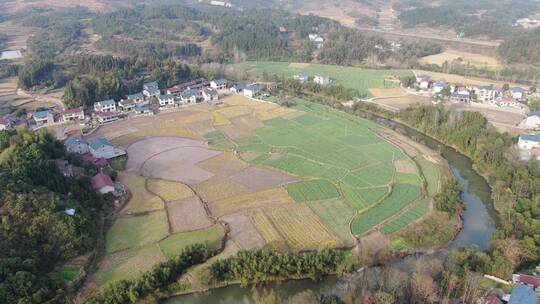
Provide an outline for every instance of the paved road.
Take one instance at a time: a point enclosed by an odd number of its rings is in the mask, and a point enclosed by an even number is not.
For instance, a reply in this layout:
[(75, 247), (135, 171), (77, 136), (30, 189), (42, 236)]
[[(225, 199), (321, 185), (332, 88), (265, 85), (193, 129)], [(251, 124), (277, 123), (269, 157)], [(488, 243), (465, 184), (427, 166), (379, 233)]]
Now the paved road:
[(446, 38), (435, 35), (425, 34), (411, 33), (407, 33), (394, 30), (387, 30), (379, 29), (364, 27), (355, 27), (361, 31), (374, 33), (394, 35), (399, 36), (417, 38), (437, 40), (441, 41), (461, 43), (466, 44), (477, 45), (486, 47), (498, 47), (501, 43), (497, 41), (490, 41), (471, 39)]

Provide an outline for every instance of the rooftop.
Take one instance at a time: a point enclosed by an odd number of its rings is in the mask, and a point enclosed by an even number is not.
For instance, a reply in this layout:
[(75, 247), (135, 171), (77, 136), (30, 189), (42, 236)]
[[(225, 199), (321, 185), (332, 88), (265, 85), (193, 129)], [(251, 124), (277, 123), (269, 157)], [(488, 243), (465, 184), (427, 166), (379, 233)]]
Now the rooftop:
[(532, 111), (528, 113), (529, 118), (531, 116), (540, 116), (540, 111)]
[(62, 112), (63, 115), (65, 115), (79, 113), (84, 111), (83, 107), (77, 107), (79, 108), (68, 109)]
[(47, 117), (51, 112), (51, 110), (46, 110), (42, 111), (34, 112), (33, 117), (35, 118), (39, 118), (37, 119), (41, 118), (42, 119), (47, 118)]
[(515, 286), (512, 290), (510, 299), (509, 304), (537, 304), (538, 300), (535, 291), (531, 288), (527, 286), (523, 285), (517, 285), (519, 286)]
[(540, 135), (525, 134), (521, 134), (523, 135), (520, 135), (520, 140), (532, 141), (536, 142), (540, 142)]
[(227, 80), (225, 79), (216, 79), (218, 80), (214, 80), (212, 81), (218, 85), (223, 85), (227, 84)]
[(127, 95), (127, 99), (133, 100), (136, 99), (143, 99), (144, 97), (145, 96), (141, 93), (137, 93), (133, 94)]
[(65, 142), (66, 145), (79, 144), (88, 144), (88, 142), (78, 138), (71, 136)]
[(114, 184), (110, 176), (102, 172), (101, 172), (91, 178), (91, 183), (93, 188), (97, 190), (102, 188), (108, 186), (114, 187)]
[(97, 103), (101, 105), (114, 105), (115, 103), (116, 102), (112, 99), (107, 99), (109, 100), (98, 101)]
[(113, 147), (113, 145), (105, 138), (98, 138), (91, 142), (90, 143), (90, 147), (95, 150), (99, 149), (105, 146), (109, 146)]

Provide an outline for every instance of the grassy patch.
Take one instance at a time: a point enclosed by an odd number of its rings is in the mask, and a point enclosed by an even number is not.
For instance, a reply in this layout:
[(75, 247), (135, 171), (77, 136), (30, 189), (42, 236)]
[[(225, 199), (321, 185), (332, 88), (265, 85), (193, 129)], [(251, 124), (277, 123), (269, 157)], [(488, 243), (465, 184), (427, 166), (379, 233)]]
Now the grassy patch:
[(113, 169), (117, 171), (121, 171), (125, 170), (125, 167), (128, 159), (127, 155), (122, 155), (108, 160), (109, 163), (112, 168)]
[(217, 150), (226, 151), (230, 151), (233, 147), (234, 149), (234, 144), (219, 131), (214, 131), (204, 135), (205, 139), (207, 140), (210, 147), (215, 149)]
[(381, 232), (385, 234), (390, 234), (398, 231), (424, 216), (429, 211), (430, 198), (426, 198), (420, 202), (413, 208), (404, 213), (397, 218), (390, 222), (386, 224), (381, 228)]
[(147, 244), (155, 242), (167, 236), (169, 228), (165, 212), (163, 211), (156, 211), (148, 214), (133, 216), (127, 216), (119, 217), (107, 233), (106, 238), (106, 252), (113, 252), (119, 250)]
[(159, 242), (159, 245), (164, 254), (169, 258), (171, 258), (179, 254), (184, 248), (197, 243), (206, 243), (211, 249), (216, 250), (220, 248), (221, 242), (225, 234), (221, 225), (215, 225), (206, 229), (198, 230), (190, 232), (180, 233), (174, 234)]
[(334, 185), (328, 181), (324, 180), (309, 180), (287, 185), (286, 188), (290, 195), (298, 202), (315, 201), (329, 199), (338, 197), (339, 193)]
[(353, 241), (350, 232), (349, 223), (355, 213), (353, 208), (348, 205), (344, 200), (334, 199), (332, 200), (328, 200), (309, 203), (310, 208), (322, 219), (324, 223), (334, 231), (346, 245), (352, 245)]
[(63, 267), (57, 271), (52, 273), (52, 275), (61, 280), (65, 282), (70, 282), (74, 280), (80, 272), (80, 268), (72, 267)]

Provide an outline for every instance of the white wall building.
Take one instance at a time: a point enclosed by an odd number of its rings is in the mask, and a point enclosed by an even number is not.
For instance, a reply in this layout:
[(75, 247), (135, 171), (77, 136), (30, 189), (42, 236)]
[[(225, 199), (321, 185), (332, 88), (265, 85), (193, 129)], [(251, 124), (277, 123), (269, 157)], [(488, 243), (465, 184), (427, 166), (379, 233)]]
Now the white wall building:
[(94, 105), (94, 110), (97, 112), (115, 112), (116, 110), (116, 102), (112, 99), (108, 99), (110, 100), (106, 100), (95, 102)]
[(313, 81), (318, 84), (324, 86), (329, 85), (331, 82), (330, 76), (326, 76), (316, 75)]
[(523, 150), (531, 150), (531, 149), (540, 147), (540, 135), (521, 134), (523, 135), (520, 135), (518, 143), (518, 147)]

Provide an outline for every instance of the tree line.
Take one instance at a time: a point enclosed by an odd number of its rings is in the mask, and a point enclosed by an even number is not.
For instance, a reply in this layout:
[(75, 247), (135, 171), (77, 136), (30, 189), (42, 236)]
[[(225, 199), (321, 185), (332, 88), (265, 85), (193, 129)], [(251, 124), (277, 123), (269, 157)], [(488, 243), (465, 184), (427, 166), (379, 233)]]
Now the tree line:
[[(26, 128), (8, 131), (0, 131), (0, 289), (0, 303), (41, 303), (49, 301), (61, 302), (64, 285), (53, 273), (56, 266), (62, 262), (92, 249), (95, 243), (97, 224), (103, 205), (103, 201), (90, 186), (90, 178), (86, 176), (67, 178), (60, 173), (55, 164), (55, 159), (63, 159), (67, 157), (63, 144), (55, 140), (48, 132), (35, 132)], [(72, 217), (64, 212), (68, 208), (77, 210)]]

